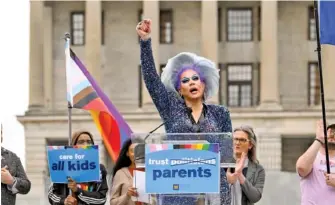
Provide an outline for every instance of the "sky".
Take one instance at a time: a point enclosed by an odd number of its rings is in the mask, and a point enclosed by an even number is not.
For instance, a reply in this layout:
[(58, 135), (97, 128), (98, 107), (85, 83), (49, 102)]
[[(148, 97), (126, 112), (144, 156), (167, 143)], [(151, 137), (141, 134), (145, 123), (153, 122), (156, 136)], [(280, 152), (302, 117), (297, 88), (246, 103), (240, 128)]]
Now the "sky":
[(0, 23), (1, 27), (0, 38), (0, 92), (1, 96), (0, 101), (0, 121), (3, 125), (3, 141), (2, 146), (14, 152), (21, 158), (22, 162), (25, 167), (25, 143), (23, 126), (16, 120), (16, 115), (23, 115), (27, 109), (28, 105), (29, 79), (29, 0), (8, 0), (0, 2)]

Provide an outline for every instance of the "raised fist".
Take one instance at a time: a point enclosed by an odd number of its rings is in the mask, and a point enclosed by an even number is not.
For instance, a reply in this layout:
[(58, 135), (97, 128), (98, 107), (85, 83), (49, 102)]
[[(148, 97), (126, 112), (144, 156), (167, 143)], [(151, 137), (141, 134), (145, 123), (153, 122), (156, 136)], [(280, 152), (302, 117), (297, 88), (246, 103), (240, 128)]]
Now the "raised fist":
[(150, 38), (151, 28), (151, 21), (150, 19), (146, 19), (138, 23), (137, 27), (136, 25), (136, 30), (139, 36), (142, 40), (148, 40)]

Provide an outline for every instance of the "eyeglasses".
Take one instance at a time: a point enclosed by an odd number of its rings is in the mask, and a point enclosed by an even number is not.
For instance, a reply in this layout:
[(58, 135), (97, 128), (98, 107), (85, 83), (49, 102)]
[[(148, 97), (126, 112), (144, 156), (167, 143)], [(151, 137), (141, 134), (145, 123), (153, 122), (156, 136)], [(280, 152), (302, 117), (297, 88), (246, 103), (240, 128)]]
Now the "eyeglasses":
[(234, 143), (240, 142), (241, 143), (245, 143), (249, 141), (248, 139), (242, 138), (233, 138)]
[(86, 143), (87, 144), (92, 145), (93, 144), (91, 140), (78, 140), (77, 143), (77, 145), (81, 145)]
[(194, 75), (190, 78), (186, 77), (184, 77), (181, 81), (183, 84), (188, 83), (190, 80), (191, 79), (194, 81), (197, 81), (201, 78), (197, 75)]

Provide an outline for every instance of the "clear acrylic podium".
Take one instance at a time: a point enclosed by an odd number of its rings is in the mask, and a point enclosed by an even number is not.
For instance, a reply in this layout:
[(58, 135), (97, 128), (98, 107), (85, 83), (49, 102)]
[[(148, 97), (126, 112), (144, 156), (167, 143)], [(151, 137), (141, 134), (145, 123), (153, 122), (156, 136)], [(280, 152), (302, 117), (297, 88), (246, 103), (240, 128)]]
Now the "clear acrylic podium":
[[(133, 142), (137, 144), (134, 149), (134, 153), (136, 165), (137, 168), (145, 168), (145, 148), (147, 144), (154, 144), (191, 145), (195, 146), (201, 144), (218, 144), (219, 148), (218, 152), (219, 156), (220, 164), (219, 182), (221, 187), (221, 183), (228, 185), (226, 178), (222, 178), (224, 170), (230, 167), (235, 167), (233, 152), (232, 133), (157, 133), (153, 134), (143, 133), (136, 133), (132, 135)], [(191, 205), (220, 205), (220, 197), (230, 197), (229, 193), (221, 195), (218, 193), (176, 193), (168, 194), (154, 193), (156, 194), (149, 193), (154, 199), (152, 204), (161, 205), (184, 205), (182, 204)]]

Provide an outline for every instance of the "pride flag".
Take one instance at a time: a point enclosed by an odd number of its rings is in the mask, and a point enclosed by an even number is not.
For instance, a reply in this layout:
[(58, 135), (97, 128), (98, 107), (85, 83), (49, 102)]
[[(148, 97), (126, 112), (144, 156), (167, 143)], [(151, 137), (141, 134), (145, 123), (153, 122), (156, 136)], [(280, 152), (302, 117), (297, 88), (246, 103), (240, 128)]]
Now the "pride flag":
[(65, 44), (66, 66), (67, 96), (68, 103), (73, 108), (81, 109), (89, 111), (103, 139), (106, 148), (114, 162), (115, 162), (119, 154), (123, 142), (131, 136), (132, 132), (129, 126), (115, 107), (110, 101), (108, 97), (104, 94), (88, 71), (79, 59), (71, 49), (70, 46), (70, 39), (67, 39)]
[(319, 0), (318, 3), (318, 7), (320, 30), (320, 44), (326, 44), (335, 45), (335, 1), (323, 0)]

